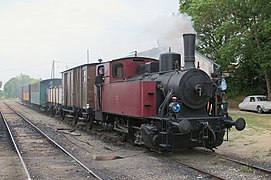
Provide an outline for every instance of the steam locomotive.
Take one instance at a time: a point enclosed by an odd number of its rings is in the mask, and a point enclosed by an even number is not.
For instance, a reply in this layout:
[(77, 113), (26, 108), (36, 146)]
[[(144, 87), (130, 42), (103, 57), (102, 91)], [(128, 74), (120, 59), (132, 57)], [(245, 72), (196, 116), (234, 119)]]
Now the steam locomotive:
[[(227, 102), (224, 101), (223, 95), (224, 93), (221, 87), (222, 78), (218, 75), (210, 77), (202, 70), (195, 68), (195, 34), (184, 34), (184, 66), (182, 67), (180, 54), (170, 52), (161, 54), (159, 60), (149, 58), (137, 57), (128, 57), (105, 62), (86, 64), (62, 72), (62, 86), (54, 86), (48, 90), (46, 96), (50, 97), (50, 103), (46, 108), (54, 114), (59, 114), (64, 118), (68, 116), (74, 118), (74, 123), (81, 121), (85, 123), (87, 129), (91, 129), (94, 122), (102, 124), (107, 130), (114, 130), (118, 133), (119, 140), (124, 141), (128, 140), (136, 144), (145, 146), (150, 149), (157, 151), (172, 151), (178, 148), (184, 148), (203, 147), (212, 149), (222, 144), (226, 132), (234, 125), (239, 132), (245, 128), (245, 121), (242, 117), (235, 121), (228, 115), (227, 108)], [(58, 97), (54, 104), (52, 97)], [(62, 94), (53, 95), (55, 91)]]

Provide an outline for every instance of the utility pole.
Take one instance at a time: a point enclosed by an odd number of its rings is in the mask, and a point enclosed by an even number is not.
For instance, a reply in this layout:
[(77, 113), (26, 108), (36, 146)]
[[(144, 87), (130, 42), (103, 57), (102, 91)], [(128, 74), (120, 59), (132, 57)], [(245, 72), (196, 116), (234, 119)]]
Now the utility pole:
[(54, 78), (55, 78), (55, 60), (53, 60), (51, 70), (51, 79)]
[(89, 64), (89, 50), (87, 48), (87, 64)]

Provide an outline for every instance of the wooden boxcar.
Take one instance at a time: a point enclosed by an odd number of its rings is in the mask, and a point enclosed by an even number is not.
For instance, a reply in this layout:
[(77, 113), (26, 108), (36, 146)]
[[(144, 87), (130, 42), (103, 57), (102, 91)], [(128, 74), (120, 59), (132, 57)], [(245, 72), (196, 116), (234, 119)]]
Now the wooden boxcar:
[(63, 116), (64, 118), (66, 113), (72, 116), (76, 117), (76, 123), (79, 117), (80, 118), (84, 120), (90, 119), (89, 118), (89, 116), (92, 115), (94, 107), (94, 86), (96, 74), (96, 67), (97, 63), (92, 63), (94, 64), (86, 64), (75, 67), (62, 72), (62, 78), (63, 96), (63, 100), (62, 104), (63, 108)]
[(63, 94), (62, 83), (62, 79), (56, 79), (52, 82), (54, 82), (50, 87), (46, 89), (46, 99), (48, 107), (48, 109), (46, 109), (52, 113), (52, 115), (59, 114), (62, 108), (62, 100)]
[(58, 106), (62, 104), (62, 94), (63, 96), (62, 92), (63, 92), (62, 88), (62, 84), (60, 83), (61, 84), (57, 84), (52, 87), (53, 88), (48, 88), (46, 91), (46, 96), (47, 96), (46, 98), (49, 105), (50, 106)]
[(40, 82), (36, 82), (38, 83), (30, 84), (30, 93), (31, 95), (30, 100), (31, 104), (38, 105), (40, 105)]
[(30, 85), (23, 85), (19, 90), (19, 98), (23, 101), (21, 102), (28, 105), (30, 102)]

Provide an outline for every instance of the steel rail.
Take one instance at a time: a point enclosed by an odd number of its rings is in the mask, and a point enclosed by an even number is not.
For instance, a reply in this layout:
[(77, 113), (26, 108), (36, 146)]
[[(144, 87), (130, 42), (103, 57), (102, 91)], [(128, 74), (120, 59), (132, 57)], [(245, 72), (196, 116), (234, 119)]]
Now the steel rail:
[(91, 170), (85, 165), (74, 156), (70, 153), (64, 148), (55, 141), (52, 139), (42, 131), (35, 125), (31, 122), (23, 115), (17, 111), (13, 108), (9, 106), (9, 105), (5, 103), (10, 109), (11, 109), (19, 116), (29, 124), (33, 127), (40, 133), (49, 140), (49, 141), (60, 149), (70, 157), (74, 160), (82, 167), (91, 174), (91, 175), (100, 180), (102, 180), (102, 178), (100, 177), (95, 173)]
[(13, 136), (13, 134), (12, 134), (8, 124), (5, 117), (2, 112), (3, 111), (0, 111), (1, 115), (2, 118), (9, 133), (9, 135), (12, 141), (14, 147), (18, 155), (23, 167), (28, 180), (31, 180), (31, 177), (29, 172), (24, 161), (17, 145)]
[(213, 154), (208, 152), (202, 151), (204, 152), (199, 151), (197, 151), (211, 156), (215, 156), (221, 159), (224, 159), (229, 161), (234, 162), (238, 164), (240, 164), (248, 167), (251, 168), (258, 170), (259, 170), (266, 173), (271, 174), (271, 170), (269, 169), (264, 168), (259, 166), (254, 165), (250, 163), (243, 162), (239, 160), (234, 159), (221, 154)]
[(271, 170), (261, 167), (251, 164), (247, 163), (237, 160), (221, 155), (218, 155), (219, 158), (222, 158), (233, 162), (238, 163), (242, 165), (244, 165), (248, 167), (256, 169), (264, 172), (267, 173), (271, 174)]
[(211, 176), (211, 178), (219, 180), (226, 180), (226, 179), (213, 174), (200, 169), (185, 163), (180, 161), (181, 160), (174, 159), (170, 159), (182, 165), (194, 170), (206, 175)]

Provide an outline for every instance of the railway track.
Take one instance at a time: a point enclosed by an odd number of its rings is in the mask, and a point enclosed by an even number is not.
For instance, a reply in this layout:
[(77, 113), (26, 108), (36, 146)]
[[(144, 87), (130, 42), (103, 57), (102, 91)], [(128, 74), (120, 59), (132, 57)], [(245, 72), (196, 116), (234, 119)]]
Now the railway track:
[(205, 155), (207, 155), (219, 158), (225, 160), (238, 164), (242, 166), (244, 166), (250, 168), (254, 170), (259, 171), (266, 174), (266, 177), (271, 178), (271, 169), (268, 169), (264, 167), (261, 167), (252, 163), (252, 162), (243, 161), (243, 160), (234, 159), (231, 157), (226, 156), (228, 155), (224, 155), (216, 153), (215, 153), (204, 151), (197, 151)]
[(37, 179), (64, 178), (89, 179), (102, 179), (100, 176), (90, 169), (65, 149), (43, 132), (26, 118), (21, 114), (14, 109), (10, 107), (5, 103), (2, 106), (1, 115), (6, 127), (11, 140), (20, 160), (20, 163), (24, 170), (24, 179)]
[(7, 178), (14, 179), (20, 179), (17, 177), (24, 177), (25, 175), (25, 173), (20, 162), (19, 156), (16, 154), (15, 149), (13, 145), (4, 121), (3, 120), (1, 114), (0, 116), (0, 163), (0, 169), (1, 179), (9, 179)]
[[(209, 179), (217, 179), (221, 180), (225, 178), (223, 178), (211, 173), (200, 169), (185, 163), (178, 160), (174, 161), (182, 165), (183, 166), (187, 167), (189, 169), (195, 170), (194, 171), (199, 173), (201, 176), (201, 177)], [(107, 138), (107, 139), (110, 138), (111, 140), (114, 139), (112, 133), (108, 133), (111, 135), (106, 134), (106, 136), (103, 132), (103, 136)], [(100, 131), (98, 130), (94, 130), (95, 128), (91, 130), (96, 132), (94, 133), (97, 135), (99, 135)], [(66, 122), (67, 123), (71, 125), (72, 125), (72, 120), (67, 119)], [(76, 128), (79, 128), (83, 130), (87, 131), (87, 130), (79, 126)], [(115, 142), (119, 142), (115, 139), (114, 143)], [(96, 127), (97, 128), (99, 129), (100, 128)], [(114, 137), (116, 138), (118, 137)]]
[[(224, 168), (225, 173), (219, 173), (220, 170), (215, 171), (217, 170), (212, 171), (212, 170), (209, 166), (209, 169), (204, 167), (198, 166), (197, 163), (193, 164), (193, 160), (189, 162), (183, 161), (179, 159), (169, 159), (184, 167), (186, 167), (189, 169), (191, 169), (198, 174), (198, 178), (207, 179), (236, 179), (241, 178), (237, 175), (239, 174), (238, 170), (239, 166), (231, 166), (233, 165), (228, 163), (228, 162), (230, 158), (229, 156), (228, 159), (222, 158), (223, 155), (219, 155), (215, 153), (212, 153), (208, 151), (196, 150), (192, 150), (202, 157), (206, 157), (206, 155), (214, 156), (218, 164), (213, 164), (214, 169), (220, 164), (225, 167)], [(250, 163), (246, 162), (240, 160), (239, 165), (243, 167), (245, 167), (244, 170), (248, 169), (248, 171), (253, 171), (250, 169), (256, 169), (257, 171), (261, 171), (265, 174), (259, 177), (263, 177), (263, 179), (270, 179), (270, 175), (265, 175), (271, 172), (267, 168), (265, 172), (265, 168), (254, 165)], [(108, 136), (107, 136), (103, 132), (103, 136), (107, 137), (104, 139), (108, 139), (108, 138), (112, 139), (112, 135)], [(93, 128), (91, 132), (95, 131), (95, 135), (99, 135), (99, 131), (96, 131)], [(235, 169), (232, 171), (236, 171), (235, 173), (237, 176), (231, 174), (235, 174), (232, 172), (230, 172), (230, 169)], [(219, 160), (217, 160), (217, 158), (227, 160), (227, 162)], [(249, 177), (251, 177), (254, 172), (248, 172), (250, 173)], [(240, 172), (241, 174), (245, 174), (246, 176), (246, 172)], [(238, 160), (234, 159), (233, 159), (236, 164)], [(186, 153), (181, 156), (186, 156)], [(193, 157), (194, 160), (198, 158)], [(85, 130), (84, 128), (80, 128), (80, 129)], [(67, 120), (68, 123), (71, 120)], [(207, 160), (208, 162), (208, 158), (204, 158)], [(201, 155), (203, 152), (204, 156)], [(212, 161), (212, 159), (209, 160)], [(78, 128), (81, 126), (77, 127)], [(246, 178), (249, 179), (251, 178)]]
[(24, 171), (24, 173), (27, 179), (31, 179), (29, 172), (24, 161), (22, 157), (22, 155), (15, 140), (14, 136), (13, 136), (10, 128), (7, 122), (3, 112), (1, 110), (1, 116), (5, 126), (6, 126), (7, 131), (11, 139), (13, 145), (19, 158)]
[(215, 179), (271, 179), (271, 170), (257, 165), (253, 165), (253, 163), (245, 160), (230, 157), (226, 155), (219, 154), (199, 149), (194, 149), (189, 151), (188, 150), (184, 150), (180, 152), (183, 156), (173, 155), (169, 155), (168, 159), (184, 166), (194, 170), (200, 173), (201, 178), (206, 179), (204, 178), (210, 179), (208, 178)]
[(226, 180), (226, 178), (219, 176), (207, 171), (200, 168), (198, 168), (195, 166), (191, 165), (188, 163), (184, 162), (180, 160), (175, 160), (177, 159), (173, 160), (177, 163), (182, 165), (183, 166), (187, 167), (200, 173), (200, 177), (197, 178), (202, 179), (200, 178), (205, 179), (211, 179), (222, 180)]

